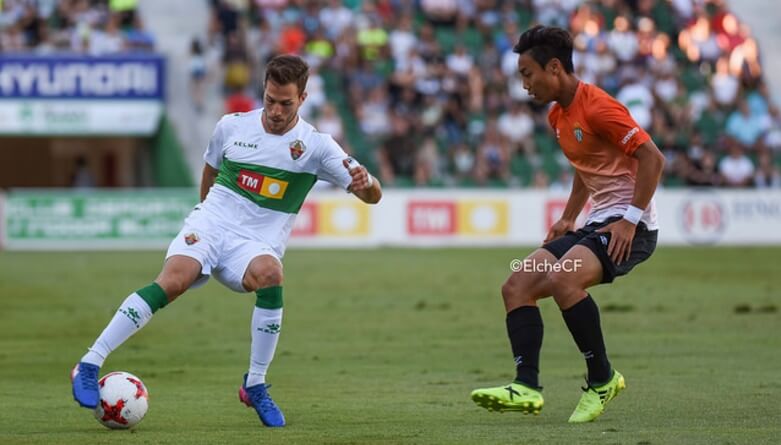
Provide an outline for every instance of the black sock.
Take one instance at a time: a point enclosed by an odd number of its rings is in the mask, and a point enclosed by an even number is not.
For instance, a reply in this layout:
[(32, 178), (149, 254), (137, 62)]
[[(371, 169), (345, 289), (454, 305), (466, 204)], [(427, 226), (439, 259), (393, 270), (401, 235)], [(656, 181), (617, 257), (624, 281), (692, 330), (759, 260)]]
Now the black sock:
[(507, 314), (506, 325), (516, 366), (516, 381), (533, 388), (539, 388), (538, 380), (539, 366), (539, 357), (543, 336), (543, 323), (538, 306), (523, 306), (513, 310)]
[(611, 367), (608, 360), (600, 323), (599, 307), (588, 294), (587, 297), (570, 308), (561, 312), (563, 317), (579, 349), (585, 357), (588, 370), (588, 383), (593, 384), (603, 384), (609, 381), (611, 374)]

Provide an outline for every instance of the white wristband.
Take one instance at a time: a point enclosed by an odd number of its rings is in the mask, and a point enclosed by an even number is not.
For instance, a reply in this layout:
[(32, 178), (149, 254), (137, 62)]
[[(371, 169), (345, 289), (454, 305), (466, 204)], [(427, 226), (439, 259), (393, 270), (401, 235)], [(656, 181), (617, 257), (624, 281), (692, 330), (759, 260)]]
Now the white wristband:
[(625, 219), (633, 224), (637, 225), (641, 219), (645, 211), (632, 205), (630, 205), (627, 209), (623, 217)]
[[(348, 166), (349, 171), (351, 171), (356, 168), (361, 166), (361, 165), (357, 160), (350, 156), (347, 159), (349, 167)], [(372, 187), (373, 183), (373, 179), (372, 175), (367, 172), (368, 179), (367, 183), (367, 187)]]

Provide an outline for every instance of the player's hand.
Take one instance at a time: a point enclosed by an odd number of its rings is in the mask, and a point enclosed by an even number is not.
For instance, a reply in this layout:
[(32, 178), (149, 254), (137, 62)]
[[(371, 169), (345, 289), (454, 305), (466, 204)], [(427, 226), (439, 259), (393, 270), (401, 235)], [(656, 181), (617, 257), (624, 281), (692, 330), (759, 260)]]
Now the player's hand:
[(544, 243), (547, 243), (566, 234), (568, 232), (574, 230), (575, 226), (575, 221), (568, 220), (564, 219), (560, 219), (550, 228), (544, 241)]
[(622, 218), (597, 231), (603, 233), (609, 232), (611, 235), (607, 250), (608, 254), (616, 265), (618, 265), (629, 259), (631, 252), (632, 242), (636, 232), (636, 225), (627, 220)]
[(364, 190), (370, 188), (372, 181), (370, 180), (370, 176), (366, 168), (360, 165), (351, 167), (349, 159), (343, 159), (343, 165), (349, 172), (352, 178), (352, 181), (349, 187), (350, 192), (354, 192)]

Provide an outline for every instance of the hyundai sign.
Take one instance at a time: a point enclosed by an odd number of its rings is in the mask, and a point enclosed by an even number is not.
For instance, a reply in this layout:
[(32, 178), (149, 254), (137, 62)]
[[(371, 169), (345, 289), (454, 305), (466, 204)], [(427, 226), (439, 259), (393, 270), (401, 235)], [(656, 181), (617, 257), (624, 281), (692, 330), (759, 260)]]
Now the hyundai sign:
[(60, 57), (0, 56), (0, 133), (53, 135), (68, 134), (149, 135), (155, 132), (161, 116), (165, 97), (165, 63), (162, 57), (154, 55), (125, 55), (108, 57), (82, 57), (68, 56)]

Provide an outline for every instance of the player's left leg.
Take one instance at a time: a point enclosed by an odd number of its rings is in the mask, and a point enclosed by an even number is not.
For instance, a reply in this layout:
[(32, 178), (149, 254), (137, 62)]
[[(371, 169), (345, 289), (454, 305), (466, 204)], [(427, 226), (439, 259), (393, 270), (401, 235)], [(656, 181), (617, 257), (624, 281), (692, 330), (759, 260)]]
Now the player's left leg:
[(625, 387), (624, 378), (619, 372), (612, 370), (607, 354), (601, 327), (598, 307), (586, 289), (603, 281), (603, 264), (594, 252), (586, 245), (578, 244), (565, 254), (558, 263), (562, 266), (559, 270), (549, 273), (548, 277), (554, 297), (562, 312), (563, 317), (579, 349), (584, 356), (588, 371), (587, 384), (581, 399), (569, 421), (575, 423), (591, 421), (603, 413), (605, 405)]
[(283, 300), (282, 291), (283, 270), (281, 262), (274, 255), (261, 255), (252, 259), (247, 268), (242, 279), (242, 285), (245, 290), (254, 290), (257, 296), (251, 324), (251, 349), (249, 370), (240, 391), (240, 398), (246, 405), (254, 407), (264, 425), (272, 427), (280, 427), (285, 425), (284, 415), (268, 394), (266, 382), (266, 373), (275, 353), (281, 329)]

